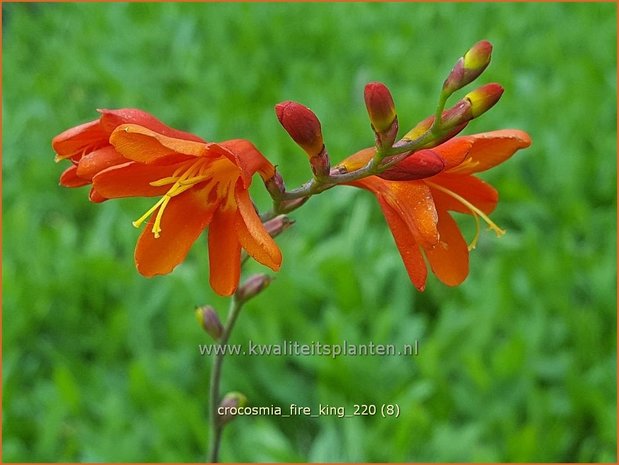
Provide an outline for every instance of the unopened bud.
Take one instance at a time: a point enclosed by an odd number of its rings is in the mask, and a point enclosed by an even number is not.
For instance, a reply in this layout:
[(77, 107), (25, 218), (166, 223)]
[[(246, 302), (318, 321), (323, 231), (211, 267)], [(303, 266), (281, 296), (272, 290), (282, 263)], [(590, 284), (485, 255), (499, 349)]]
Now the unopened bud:
[(365, 102), (368, 113), (373, 129), (378, 133), (384, 133), (391, 129), (397, 117), (395, 106), (392, 96), (389, 90), (383, 83), (377, 82), (370, 82), (365, 87), (364, 94)]
[(489, 83), (465, 95), (464, 100), (468, 100), (471, 105), (471, 112), (473, 117), (477, 117), (487, 111), (495, 105), (501, 97), (504, 91), (503, 87), (496, 83)]
[(435, 175), (441, 172), (445, 167), (445, 161), (437, 153), (430, 149), (424, 149), (413, 153), (399, 163), (380, 174), (378, 176), (384, 179), (401, 181), (408, 180), (414, 180), (427, 178)]
[(398, 121), (394, 103), (390, 92), (386, 86), (379, 82), (373, 82), (366, 85), (364, 93), (365, 101), (368, 113), (375, 136), (375, 143), (378, 150), (378, 154), (382, 157), (383, 149), (392, 147), (398, 132)]
[(238, 410), (246, 406), (247, 404), (247, 398), (242, 393), (236, 392), (230, 392), (225, 395), (221, 401), (217, 409), (218, 419), (219, 425), (221, 426), (233, 420), (238, 413)]
[(263, 224), (265, 228), (271, 237), (276, 237), (294, 224), (294, 220), (290, 219), (288, 216), (281, 214)]
[(197, 320), (203, 329), (215, 340), (219, 340), (223, 333), (224, 329), (217, 314), (212, 306), (207, 305), (205, 306), (196, 307), (195, 315)]
[(292, 138), (310, 157), (318, 155), (322, 151), (323, 145), (323, 140), (320, 122), (314, 113), (308, 108), (296, 102), (290, 101), (278, 103), (275, 107), (277, 117), (281, 124)]
[(490, 42), (483, 40), (474, 45), (459, 59), (443, 84), (443, 92), (450, 94), (475, 80), (486, 68), (490, 62), (492, 49)]
[(323, 140), (320, 122), (314, 113), (308, 108), (298, 103), (289, 101), (278, 103), (275, 107), (276, 114), (280, 122), (284, 128), (298, 145), (307, 153), (314, 176), (318, 178), (328, 176), (330, 171), (330, 161), (324, 145)]
[(249, 277), (237, 290), (235, 294), (236, 299), (241, 302), (244, 302), (252, 298), (264, 290), (271, 282), (273, 278), (271, 276), (264, 274), (257, 274)]
[[(473, 117), (470, 101), (463, 99), (447, 110), (443, 111), (441, 119), (441, 126), (445, 130), (432, 139), (423, 147), (433, 147), (456, 135), (464, 129)], [(422, 136), (430, 130), (434, 122), (434, 116), (430, 116), (419, 123), (402, 138), (403, 142), (415, 140)]]

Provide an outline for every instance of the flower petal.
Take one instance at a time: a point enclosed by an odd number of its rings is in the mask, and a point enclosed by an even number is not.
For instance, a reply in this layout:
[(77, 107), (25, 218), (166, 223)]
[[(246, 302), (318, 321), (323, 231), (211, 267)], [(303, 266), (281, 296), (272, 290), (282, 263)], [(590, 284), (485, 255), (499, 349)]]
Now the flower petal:
[(175, 129), (168, 126), (152, 115), (139, 109), (120, 109), (116, 110), (98, 109), (101, 114), (100, 122), (101, 126), (108, 136), (119, 126), (123, 124), (134, 124), (142, 126), (165, 136), (204, 143), (205, 141), (199, 137), (193, 134)]
[(72, 157), (80, 157), (86, 149), (99, 148), (107, 144), (108, 135), (101, 128), (98, 119), (69, 129), (56, 136), (52, 140), (52, 147), (57, 154), (56, 161)]
[(61, 174), (59, 184), (64, 187), (71, 187), (71, 188), (84, 186), (89, 184), (89, 181), (82, 178), (77, 175), (78, 165), (72, 165), (68, 168)]
[(447, 173), (443, 173), (428, 180), (428, 184), (431, 188), (433, 198), (437, 207), (442, 209), (464, 213), (471, 214), (471, 210), (455, 198), (431, 186), (436, 184), (450, 191), (463, 198), (488, 215), (495, 209), (498, 202), (498, 192), (489, 184), (471, 175), (462, 175)]
[(279, 270), (282, 259), (281, 251), (274, 240), (266, 230), (263, 224), (255, 210), (247, 190), (237, 188), (236, 193), (236, 198), (239, 214), (237, 217), (236, 232), (239, 240), (242, 246), (254, 259), (275, 271)]
[(424, 249), (433, 272), (444, 283), (450, 286), (454, 286), (462, 283), (468, 274), (469, 268), (469, 257), (468, 246), (459, 229), (457, 224), (445, 209), (438, 208), (438, 228), (440, 236), (440, 242), (432, 248)]
[(245, 190), (250, 186), (253, 175), (258, 172), (264, 180), (270, 179), (275, 173), (275, 168), (261, 153), (251, 142), (243, 139), (235, 139), (222, 142), (218, 144), (229, 152), (226, 156), (239, 167)]
[(100, 172), (94, 176), (92, 181), (94, 189), (102, 196), (108, 198), (116, 198), (146, 196), (159, 196), (164, 194), (170, 189), (171, 185), (157, 186), (151, 186), (150, 183), (163, 178), (171, 176), (175, 169), (183, 164), (181, 163), (174, 165), (145, 165), (134, 162), (129, 162), (124, 164), (111, 167)]
[(429, 187), (422, 181), (387, 181), (373, 176), (359, 180), (349, 184), (367, 189), (375, 193), (381, 205), (386, 204), (398, 213), (401, 218), (415, 235), (416, 240), (424, 247), (432, 247), (439, 241), (439, 235), (436, 226), (438, 218)]
[(418, 290), (424, 291), (427, 277), (427, 269), (419, 248), (419, 245), (415, 239), (415, 232), (411, 230), (409, 225), (403, 220), (398, 212), (392, 208), (385, 202), (381, 202), (382, 210), (393, 236), (411, 281)]
[(116, 151), (112, 146), (109, 145), (89, 153), (88, 153), (81, 158), (78, 163), (77, 173), (82, 179), (90, 180), (98, 173), (106, 168), (128, 162), (128, 160)]
[(210, 267), (210, 283), (212, 288), (219, 294), (225, 296), (233, 295), (238, 286), (240, 275), (240, 257), (241, 245), (237, 237), (235, 229), (236, 225), (236, 210), (232, 209), (228, 210), (224, 210), (220, 208), (214, 213), (208, 234), (209, 261)]
[(225, 151), (216, 145), (169, 137), (153, 131), (145, 127), (133, 124), (124, 124), (115, 128), (110, 137), (110, 142), (120, 154), (131, 160), (146, 164), (150, 164), (167, 159), (171, 162), (184, 160), (190, 157), (195, 157), (211, 155), (220, 156), (225, 156)]
[(454, 173), (469, 174), (484, 171), (497, 165), (503, 162), (512, 156), (517, 150), (531, 146), (531, 140), (528, 134), (524, 131), (509, 129), (505, 129), (467, 136), (467, 138), (473, 140), (473, 144), (471, 150), (461, 164), (449, 170), (450, 173)]
[(184, 260), (189, 250), (204, 229), (209, 225), (217, 205), (213, 204), (207, 205), (198, 191), (190, 190), (172, 199), (167, 206), (161, 220), (161, 234), (159, 238), (155, 238), (151, 230), (156, 214), (153, 215), (138, 240), (135, 252), (135, 261), (138, 271), (143, 275), (149, 277), (169, 273), (180, 263)]

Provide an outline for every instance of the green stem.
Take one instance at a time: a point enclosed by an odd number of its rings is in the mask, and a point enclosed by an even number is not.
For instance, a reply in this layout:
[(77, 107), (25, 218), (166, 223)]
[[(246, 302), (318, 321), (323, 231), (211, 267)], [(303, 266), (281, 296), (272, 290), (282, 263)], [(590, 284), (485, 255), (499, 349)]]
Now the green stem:
[(220, 418), (217, 412), (220, 400), (220, 383), (223, 363), (226, 351), (224, 347), (228, 341), (242, 307), (242, 302), (240, 302), (233, 296), (230, 305), (227, 320), (221, 337), (218, 342), (220, 349), (216, 351), (212, 369), (210, 381), (209, 398), (210, 413), (209, 420), (210, 425), (209, 446), (208, 462), (213, 463), (218, 462), (219, 451), (224, 425), (220, 423)]

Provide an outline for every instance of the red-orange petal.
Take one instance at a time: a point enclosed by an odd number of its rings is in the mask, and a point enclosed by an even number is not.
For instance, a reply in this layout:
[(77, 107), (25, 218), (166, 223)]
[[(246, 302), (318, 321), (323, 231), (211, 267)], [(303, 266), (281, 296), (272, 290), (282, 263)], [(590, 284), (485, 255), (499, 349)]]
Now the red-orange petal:
[(461, 164), (449, 170), (450, 173), (469, 174), (484, 171), (493, 167), (509, 159), (517, 150), (531, 146), (531, 140), (528, 134), (524, 131), (511, 129), (506, 129), (466, 136), (467, 138), (473, 140), (473, 144), (470, 151)]
[(432, 182), (462, 197), (488, 215), (495, 209), (499, 199), (498, 192), (489, 184), (471, 175), (463, 175), (443, 173), (427, 181), (431, 187), (432, 195), (438, 208), (470, 214), (471, 210), (453, 197), (431, 186)]
[(380, 202), (383, 213), (391, 231), (411, 281), (418, 290), (424, 291), (427, 277), (427, 269), (418, 244), (415, 239), (415, 232), (410, 229), (410, 225), (405, 222), (397, 211), (392, 208), (385, 202)]
[(77, 173), (80, 177), (88, 180), (92, 180), (93, 176), (107, 168), (124, 163), (128, 162), (128, 160), (120, 154), (111, 146), (109, 145), (82, 156), (78, 163)]
[(210, 274), (209, 278), (211, 286), (215, 292), (221, 295), (226, 296), (232, 295), (238, 287), (240, 276), (240, 257), (241, 245), (237, 237), (235, 229), (236, 223), (236, 210), (226, 210), (218, 209), (213, 216), (211, 224), (209, 228), (208, 239)]
[(236, 231), (238, 238), (243, 248), (257, 261), (270, 268), (275, 271), (279, 270), (282, 260), (281, 252), (276, 243), (267, 231), (255, 210), (247, 190), (237, 188), (236, 197), (238, 208)]
[(244, 188), (247, 189), (250, 185), (253, 176), (257, 171), (264, 180), (270, 179), (275, 173), (275, 168), (250, 141), (243, 139), (233, 139), (216, 144), (225, 149), (229, 152), (228, 158), (240, 169)]
[(94, 176), (92, 181), (94, 189), (102, 196), (108, 198), (139, 197), (159, 196), (164, 194), (170, 189), (171, 185), (167, 185), (155, 187), (150, 185), (150, 183), (172, 175), (176, 168), (182, 165), (182, 163), (171, 165), (145, 165), (134, 162), (129, 162), (124, 164), (114, 166), (103, 171)]
[(52, 146), (57, 155), (56, 161), (72, 157), (80, 157), (85, 148), (93, 149), (101, 147), (107, 144), (108, 136), (101, 128), (98, 119), (69, 129), (56, 136), (52, 140)]
[(438, 228), (440, 236), (440, 241), (434, 248), (424, 249), (433, 272), (444, 284), (451, 286), (455, 286), (463, 282), (467, 276), (469, 271), (469, 256), (468, 247), (456, 223), (446, 210), (442, 209), (438, 209)]
[(169, 273), (184, 260), (192, 245), (210, 222), (217, 204), (206, 205), (199, 193), (190, 190), (172, 199), (167, 206), (161, 220), (161, 233), (159, 238), (155, 238), (151, 230), (153, 225), (156, 213), (154, 214), (140, 236), (135, 251), (135, 261), (138, 271), (143, 275), (149, 277)]
[(110, 137), (110, 142), (116, 150), (128, 159), (147, 164), (163, 161), (167, 158), (172, 162), (185, 158), (211, 155), (218, 156), (225, 156), (224, 151), (216, 145), (169, 137), (153, 131), (145, 127), (133, 124), (124, 124), (115, 128)]
[(71, 188), (84, 186), (89, 184), (89, 181), (82, 178), (77, 175), (77, 165), (72, 165), (68, 168), (61, 174), (59, 183), (64, 187), (69, 187)]
[(402, 220), (406, 222), (410, 230), (414, 232), (417, 240), (423, 247), (431, 247), (437, 243), (439, 239), (438, 230), (436, 229), (437, 217), (436, 211), (429, 187), (421, 181), (386, 181), (375, 176), (371, 176), (349, 184), (367, 189), (375, 193), (381, 205), (385, 203), (398, 213)]
[(151, 130), (169, 137), (199, 142), (205, 142), (203, 139), (193, 134), (175, 129), (168, 126), (152, 115), (139, 109), (130, 109), (120, 109), (114, 110), (102, 109), (98, 110), (101, 114), (100, 123), (102, 128), (108, 135), (112, 133), (115, 128), (123, 124), (136, 124), (147, 128)]

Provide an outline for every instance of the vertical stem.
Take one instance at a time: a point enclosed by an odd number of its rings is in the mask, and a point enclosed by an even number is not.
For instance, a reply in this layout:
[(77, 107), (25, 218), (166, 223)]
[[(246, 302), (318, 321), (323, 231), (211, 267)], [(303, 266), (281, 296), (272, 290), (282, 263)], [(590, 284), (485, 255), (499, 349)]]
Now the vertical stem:
[(220, 383), (223, 363), (226, 351), (226, 346), (235, 323), (243, 304), (233, 296), (231, 300), (227, 319), (222, 336), (218, 342), (219, 347), (216, 351), (211, 374), (209, 394), (209, 421), (210, 425), (209, 444), (208, 462), (214, 463), (218, 462), (219, 451), (224, 425), (219, 421), (220, 419), (217, 410), (220, 400)]

